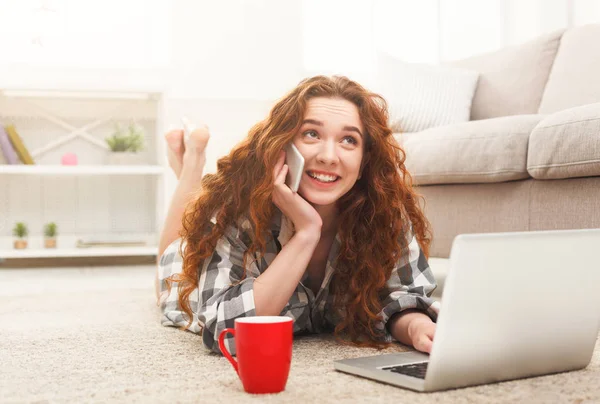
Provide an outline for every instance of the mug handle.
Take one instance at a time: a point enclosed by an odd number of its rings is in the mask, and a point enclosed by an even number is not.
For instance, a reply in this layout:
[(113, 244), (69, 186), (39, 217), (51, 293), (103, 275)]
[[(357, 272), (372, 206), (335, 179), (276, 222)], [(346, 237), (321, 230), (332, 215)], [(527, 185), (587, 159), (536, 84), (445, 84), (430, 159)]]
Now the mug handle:
[(220, 333), (218, 341), (220, 349), (223, 354), (229, 361), (233, 366), (236, 372), (238, 372), (238, 364), (237, 362), (232, 356), (225, 346), (224, 341), (226, 334), (231, 333), (235, 338), (235, 329), (231, 328), (226, 328)]

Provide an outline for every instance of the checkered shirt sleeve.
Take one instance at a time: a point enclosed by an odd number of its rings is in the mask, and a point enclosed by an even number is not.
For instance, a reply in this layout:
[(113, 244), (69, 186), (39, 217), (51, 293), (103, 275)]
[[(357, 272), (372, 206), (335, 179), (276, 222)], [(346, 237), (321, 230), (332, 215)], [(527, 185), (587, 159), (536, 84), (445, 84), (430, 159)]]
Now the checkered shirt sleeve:
[[(192, 324), (187, 330), (202, 334), (202, 340), (204, 347), (220, 354), (218, 339), (220, 332), (226, 328), (233, 328), (235, 318), (255, 315), (254, 295), (253, 291), (254, 277), (248, 276), (242, 280), (244, 274), (243, 261), (244, 248), (235, 244), (240, 241), (227, 235), (220, 238), (212, 255), (204, 260), (199, 279), (198, 287), (190, 296), (190, 303), (194, 316)], [(187, 322), (178, 301), (177, 284), (173, 283), (169, 296), (161, 296), (161, 308), (163, 312), (162, 325), (168, 325), (185, 326)], [(179, 243), (173, 243), (165, 252), (160, 261), (159, 267), (160, 293), (168, 292), (164, 279), (173, 274), (181, 272), (183, 260), (178, 251)], [(236, 354), (232, 336), (228, 334), (224, 344), (231, 353)]]
[(385, 338), (387, 342), (392, 342), (393, 338), (385, 326), (390, 318), (395, 314), (408, 309), (416, 309), (422, 311), (436, 321), (440, 306), (438, 302), (430, 297), (437, 286), (433, 275), (425, 256), (412, 232), (407, 235), (409, 241), (408, 254), (404, 254), (397, 263), (387, 283), (389, 293), (383, 302), (383, 308), (381, 313), (382, 321), (378, 328), (385, 330)]
[[(197, 334), (201, 332), (198, 322), (196, 311), (198, 303), (198, 291), (196, 288), (190, 295), (189, 300), (194, 316), (192, 323), (187, 327), (188, 320), (179, 303), (178, 283), (171, 281), (170, 289), (166, 279), (173, 275), (182, 273), (183, 267), (183, 260), (180, 252), (181, 238), (168, 246), (161, 257), (158, 264), (159, 296), (159, 305), (163, 315), (161, 321), (162, 325), (167, 326), (186, 327), (186, 329)], [(185, 248), (185, 242), (183, 242), (183, 248)]]

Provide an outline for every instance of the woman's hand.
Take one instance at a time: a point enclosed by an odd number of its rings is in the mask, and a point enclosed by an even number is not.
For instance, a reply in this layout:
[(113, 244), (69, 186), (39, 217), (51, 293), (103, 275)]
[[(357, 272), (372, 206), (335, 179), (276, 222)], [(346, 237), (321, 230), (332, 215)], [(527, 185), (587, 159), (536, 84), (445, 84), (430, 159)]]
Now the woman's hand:
[(276, 206), (281, 210), (283, 214), (293, 222), (296, 232), (302, 232), (307, 231), (320, 237), (320, 233), (322, 225), (322, 219), (316, 210), (301, 196), (297, 193), (294, 193), (285, 183), (286, 176), (289, 169), (287, 164), (285, 164), (285, 151), (282, 151), (273, 171), (274, 177), (274, 187), (272, 199)]
[(428, 353), (431, 352), (434, 336), (436, 329), (436, 325), (428, 316), (420, 316), (412, 319), (408, 325), (408, 335), (414, 348), (420, 351)]
[(436, 328), (436, 324), (425, 314), (419, 310), (411, 309), (393, 315), (389, 324), (389, 331), (396, 340), (406, 345), (411, 345), (416, 349), (423, 352), (430, 353), (432, 346)]

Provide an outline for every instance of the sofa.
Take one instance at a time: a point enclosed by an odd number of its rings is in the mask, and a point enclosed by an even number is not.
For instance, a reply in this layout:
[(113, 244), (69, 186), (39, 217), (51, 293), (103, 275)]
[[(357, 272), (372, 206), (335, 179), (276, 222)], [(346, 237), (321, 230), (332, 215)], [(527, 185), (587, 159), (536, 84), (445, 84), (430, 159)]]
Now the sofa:
[(548, 34), (521, 45), (449, 63), (453, 66), (477, 71), (479, 76), (472, 101), (469, 121), (430, 128), (417, 132), (395, 134), (407, 154), (406, 164), (423, 199), (425, 213), (432, 225), (433, 237), (431, 257), (448, 257), (454, 237), (462, 233), (476, 233), (588, 228), (600, 228), (600, 46), (600, 25), (586, 25)]

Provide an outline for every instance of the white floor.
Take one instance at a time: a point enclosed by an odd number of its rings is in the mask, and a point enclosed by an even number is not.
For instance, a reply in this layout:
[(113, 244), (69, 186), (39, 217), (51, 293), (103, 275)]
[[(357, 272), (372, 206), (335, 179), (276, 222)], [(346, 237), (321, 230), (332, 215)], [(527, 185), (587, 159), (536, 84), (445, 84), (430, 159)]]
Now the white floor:
[(81, 291), (95, 291), (117, 289), (147, 289), (150, 285), (153, 289), (154, 275), (157, 268), (153, 265), (148, 265), (132, 266), (107, 266), (51, 268), (0, 268), (0, 296), (22, 296), (42, 294), (46, 292), (61, 293), (67, 293), (74, 290)]

